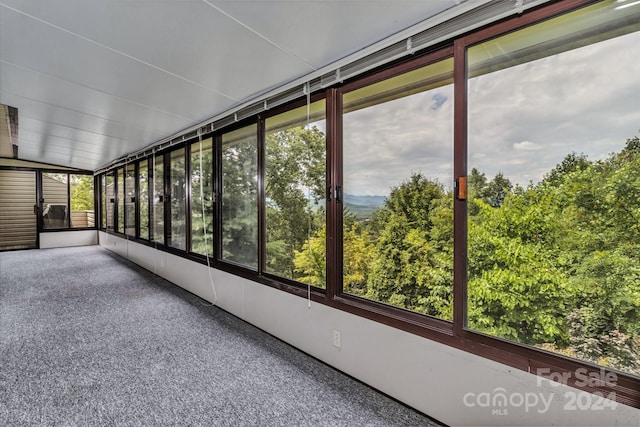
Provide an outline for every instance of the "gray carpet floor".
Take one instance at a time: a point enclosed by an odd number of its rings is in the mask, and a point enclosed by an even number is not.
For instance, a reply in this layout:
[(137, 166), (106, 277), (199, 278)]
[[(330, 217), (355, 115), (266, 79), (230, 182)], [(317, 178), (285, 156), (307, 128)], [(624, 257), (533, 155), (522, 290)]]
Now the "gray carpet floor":
[(284, 426), (437, 426), (433, 421), (248, 324), (100, 247), (89, 247), (20, 251), (0, 253), (0, 425), (131, 425)]

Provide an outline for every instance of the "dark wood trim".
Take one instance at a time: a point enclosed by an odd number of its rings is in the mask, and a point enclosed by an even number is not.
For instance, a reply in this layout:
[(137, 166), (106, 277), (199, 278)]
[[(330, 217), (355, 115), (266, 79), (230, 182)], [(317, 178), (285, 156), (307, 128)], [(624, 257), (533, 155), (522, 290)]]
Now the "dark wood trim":
[[(454, 275), (453, 280), (454, 328), (457, 334), (462, 333), (466, 324), (467, 295), (466, 282), (467, 260), (467, 202), (466, 198), (462, 200), (455, 193), (454, 198)], [(466, 92), (467, 88), (466, 69), (466, 49), (457, 40), (454, 44), (454, 178), (458, 184), (461, 177), (467, 177), (467, 105)]]
[(452, 57), (454, 52), (453, 45), (451, 45), (425, 54), (394, 66), (352, 81), (343, 85), (340, 90), (342, 94), (368, 86), (397, 76), (426, 66)]
[(325, 273), (327, 298), (332, 300), (340, 293), (342, 280), (340, 248), (341, 244), (341, 217), (342, 213), (334, 197), (336, 185), (341, 185), (341, 158), (342, 124), (341, 96), (338, 90), (334, 88), (327, 91), (326, 114), (326, 142), (327, 146), (326, 157), (326, 172), (327, 176), (326, 191), (326, 253), (327, 260)]
[(603, 1), (604, 0), (564, 0), (541, 6), (525, 13), (517, 15), (500, 22), (492, 24), (480, 30), (471, 33), (456, 40), (456, 43), (461, 44), (467, 48), (478, 43), (487, 41), (491, 39), (513, 31), (551, 19), (555, 17), (589, 5)]

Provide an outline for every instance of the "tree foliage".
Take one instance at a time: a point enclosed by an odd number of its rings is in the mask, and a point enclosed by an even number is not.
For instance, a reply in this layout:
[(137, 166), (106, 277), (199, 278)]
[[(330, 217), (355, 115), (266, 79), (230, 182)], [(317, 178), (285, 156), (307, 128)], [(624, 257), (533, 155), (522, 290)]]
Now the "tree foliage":
[(222, 153), (223, 176), (222, 219), (222, 255), (224, 259), (257, 268), (258, 259), (257, 239), (258, 233), (257, 190), (257, 144), (255, 140), (247, 139), (223, 145)]
[(71, 208), (72, 211), (87, 210), (92, 211), (94, 208), (94, 181), (92, 175), (86, 175), (70, 174)]
[[(468, 177), (468, 248), (467, 261), (468, 327), (484, 333), (557, 352), (640, 375), (640, 141), (637, 137), (627, 141), (623, 149), (604, 160), (590, 161), (585, 154), (570, 153), (537, 184), (529, 183), (526, 189), (513, 184), (501, 173), (490, 179), (474, 167)], [(359, 220), (346, 210), (343, 214), (343, 289), (350, 294), (443, 319), (452, 319), (453, 263), (453, 194), (440, 184), (419, 174), (413, 174), (399, 186), (392, 188), (383, 206), (376, 210), (370, 220)], [(326, 228), (318, 225), (310, 239), (305, 239), (302, 233), (296, 235), (303, 243), (294, 250), (293, 269), (299, 280), (318, 286), (326, 283)], [(293, 205), (294, 187), (285, 190)]]
[[(304, 244), (309, 250), (309, 239), (321, 232), (325, 219), (324, 209), (320, 203), (324, 196), (326, 184), (325, 136), (316, 126), (310, 127), (297, 126), (269, 133), (266, 140), (265, 180), (267, 201), (266, 215), (267, 251), (267, 267), (268, 271), (286, 278), (299, 280), (318, 286), (324, 286), (324, 274), (312, 277), (305, 272), (296, 270), (294, 260), (296, 251), (304, 250)], [(316, 268), (323, 267), (326, 263), (326, 255), (317, 253)]]

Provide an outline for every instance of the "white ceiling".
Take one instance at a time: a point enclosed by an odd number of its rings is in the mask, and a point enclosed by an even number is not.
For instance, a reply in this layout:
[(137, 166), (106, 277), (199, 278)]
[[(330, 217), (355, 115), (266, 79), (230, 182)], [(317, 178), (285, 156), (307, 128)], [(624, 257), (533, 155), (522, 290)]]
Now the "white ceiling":
[(302, 77), (459, 4), (461, 0), (337, 0), (305, 1), (235, 0), (0, 0), (0, 103), (19, 108), (19, 158), (90, 170), (227, 111), (259, 94)]

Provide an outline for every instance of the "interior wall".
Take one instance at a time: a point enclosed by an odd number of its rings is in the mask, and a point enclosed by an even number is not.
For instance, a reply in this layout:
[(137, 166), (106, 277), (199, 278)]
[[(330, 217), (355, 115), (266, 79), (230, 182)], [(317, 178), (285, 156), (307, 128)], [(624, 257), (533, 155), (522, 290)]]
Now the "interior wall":
[(63, 247), (79, 246), (96, 245), (98, 242), (98, 238), (96, 230), (90, 229), (88, 230), (60, 231), (54, 232), (44, 232), (39, 234), (40, 244), (40, 249)]
[[(217, 298), (216, 305), (330, 365), (446, 424), (460, 426), (477, 425), (523, 426), (540, 425), (593, 426), (611, 425), (624, 426), (640, 426), (640, 410), (557, 383), (553, 383), (532, 374), (354, 315), (317, 303), (308, 304), (307, 300), (212, 268), (211, 272)], [(214, 300), (214, 293), (206, 266), (118, 237), (99, 232), (99, 244), (210, 302)], [(333, 346), (334, 330), (341, 332), (341, 349)]]

